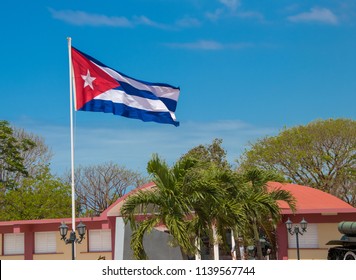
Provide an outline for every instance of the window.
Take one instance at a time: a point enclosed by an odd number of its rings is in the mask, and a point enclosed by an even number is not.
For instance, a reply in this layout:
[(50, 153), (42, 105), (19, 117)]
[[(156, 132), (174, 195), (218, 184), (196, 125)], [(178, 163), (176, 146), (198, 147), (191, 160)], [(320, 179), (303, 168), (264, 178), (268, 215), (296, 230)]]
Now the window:
[(14, 234), (12, 233), (10, 234), (4, 234), (4, 255), (11, 255), (20, 254), (24, 254), (24, 233), (18, 233)]
[(106, 251), (110, 251), (112, 250), (111, 245), (111, 230), (89, 230), (89, 251), (91, 252)]
[[(317, 248), (319, 247), (318, 243), (318, 239), (317, 224), (312, 224), (308, 223), (307, 229), (308, 230), (302, 234), (304, 235), (299, 234), (298, 236), (299, 244), (299, 248)], [(292, 235), (288, 234), (288, 240), (289, 248), (296, 248), (296, 234)], [(293, 230), (295, 225), (293, 223)], [(300, 228), (300, 224), (295, 224), (298, 225)]]
[(55, 253), (56, 251), (56, 232), (36, 232), (35, 235), (35, 252), (36, 254), (43, 253)]

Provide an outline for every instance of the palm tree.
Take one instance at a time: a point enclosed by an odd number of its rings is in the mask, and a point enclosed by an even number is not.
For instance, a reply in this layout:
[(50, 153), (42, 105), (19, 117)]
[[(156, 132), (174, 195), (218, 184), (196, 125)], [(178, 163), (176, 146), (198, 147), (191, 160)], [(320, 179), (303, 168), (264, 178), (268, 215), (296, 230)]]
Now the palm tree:
[(242, 227), (246, 222), (246, 217), (241, 204), (230, 196), (229, 189), (235, 182), (235, 177), (233, 172), (226, 168), (221, 168), (214, 163), (206, 163), (199, 162), (203, 164), (189, 171), (194, 174), (194, 179), (187, 182), (183, 187), (198, 190), (204, 196), (195, 196), (190, 199), (191, 210), (194, 215), (192, 219), (188, 221), (192, 234), (201, 241), (205, 237), (209, 237), (209, 243), (214, 245), (214, 258), (217, 258), (217, 253), (218, 244), (226, 245), (226, 231), (229, 229)]
[[(182, 187), (185, 175), (190, 168), (194, 165), (194, 161), (188, 160), (181, 161), (177, 163), (171, 168), (155, 154), (148, 163), (147, 169), (153, 178), (156, 187), (149, 191), (139, 191), (127, 198), (121, 210), (126, 223), (129, 221), (133, 230), (131, 242), (131, 246), (135, 259), (148, 259), (143, 246), (143, 238), (145, 233), (149, 233), (153, 228), (160, 224), (164, 224), (169, 232), (179, 245), (183, 253), (188, 254), (194, 253), (196, 249), (192, 242), (189, 233), (187, 220), (191, 212), (190, 199), (203, 194), (188, 190)], [(134, 218), (138, 211), (146, 214), (146, 219), (138, 224)]]
[[(193, 254), (200, 250), (196, 241), (208, 236), (211, 244), (221, 243), (226, 244), (225, 236), (226, 230), (231, 229), (235, 231), (244, 232), (247, 227), (253, 230), (259, 257), (263, 258), (259, 241), (258, 226), (266, 228), (265, 223), (269, 218), (273, 223), (280, 219), (280, 210), (276, 200), (284, 200), (294, 209), (294, 201), (290, 193), (281, 190), (267, 191), (265, 183), (277, 177), (265, 171), (250, 170), (241, 175), (233, 172), (228, 168), (221, 168), (213, 162), (206, 162), (188, 157), (182, 158), (171, 168), (155, 154), (148, 163), (148, 171), (151, 175), (156, 186), (149, 191), (139, 191), (127, 198), (121, 210), (126, 223), (129, 221), (133, 230), (131, 244), (135, 259), (146, 259), (147, 257), (143, 244), (144, 235), (160, 224), (164, 225), (180, 247), (183, 254)], [(146, 213), (146, 218), (141, 222), (137, 223), (134, 216), (139, 213)]]
[[(220, 237), (224, 238), (226, 229), (234, 227), (238, 221), (243, 219), (244, 215), (241, 207), (235, 200), (227, 199), (226, 186), (232, 182), (230, 175), (231, 171), (219, 169), (214, 163), (208, 163), (185, 157), (178, 162), (171, 168), (155, 154), (148, 164), (147, 170), (151, 175), (156, 186), (151, 191), (139, 191), (128, 198), (122, 207), (121, 212), (126, 222), (130, 222), (133, 229), (131, 244), (135, 259), (147, 259), (143, 244), (143, 237), (145, 233), (149, 233), (154, 227), (160, 224), (164, 224), (169, 232), (177, 242), (184, 254), (192, 254), (197, 252), (199, 247), (196, 243), (197, 239), (201, 241), (202, 237), (208, 236), (213, 244), (217, 243), (219, 238), (210, 234), (215, 228)], [(139, 212), (146, 214), (146, 219), (138, 224), (135, 219), (135, 215)]]
[(258, 227), (262, 228), (269, 238), (271, 240), (273, 240), (272, 233), (274, 226), (281, 218), (280, 209), (278, 205), (278, 201), (285, 201), (294, 212), (296, 205), (295, 199), (291, 193), (287, 191), (279, 189), (269, 190), (267, 188), (267, 183), (270, 181), (283, 181), (284, 178), (273, 172), (254, 168), (248, 170), (243, 173), (241, 179), (245, 186), (244, 191), (240, 193), (242, 197), (239, 198), (243, 204), (245, 210), (249, 217), (249, 227), (253, 234), (257, 250), (258, 260), (263, 258)]

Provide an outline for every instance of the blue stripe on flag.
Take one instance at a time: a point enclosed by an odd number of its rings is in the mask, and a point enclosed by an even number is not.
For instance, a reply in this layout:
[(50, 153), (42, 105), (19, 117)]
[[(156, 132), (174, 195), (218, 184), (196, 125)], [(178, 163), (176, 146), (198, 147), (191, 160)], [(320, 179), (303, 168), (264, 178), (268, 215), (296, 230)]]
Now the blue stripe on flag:
[(127, 94), (138, 96), (149, 99), (155, 100), (159, 100), (160, 98), (155, 95), (150, 91), (142, 90), (138, 89), (127, 83), (121, 81), (117, 81), (119, 82), (121, 87), (118, 88), (122, 90)]
[(159, 98), (165, 105), (168, 109), (170, 111), (175, 112), (177, 106), (177, 102), (171, 99), (160, 97), (162, 98)]
[(122, 82), (118, 82), (120, 83), (120, 87), (116, 88), (116, 89), (124, 91), (126, 94), (133, 95), (153, 100), (159, 100), (163, 102), (170, 111), (175, 112), (177, 105), (177, 101), (176, 101), (172, 99), (162, 97), (158, 97), (151, 92), (150, 91), (140, 90), (127, 83)]
[(179, 127), (179, 122), (173, 120), (169, 112), (156, 112), (143, 110), (141, 109), (133, 108), (121, 103), (116, 103), (107, 100), (93, 99), (85, 104), (79, 111), (88, 111), (110, 113), (126, 117), (131, 118), (139, 119), (145, 122), (149, 122), (151, 121), (161, 123), (172, 124)]

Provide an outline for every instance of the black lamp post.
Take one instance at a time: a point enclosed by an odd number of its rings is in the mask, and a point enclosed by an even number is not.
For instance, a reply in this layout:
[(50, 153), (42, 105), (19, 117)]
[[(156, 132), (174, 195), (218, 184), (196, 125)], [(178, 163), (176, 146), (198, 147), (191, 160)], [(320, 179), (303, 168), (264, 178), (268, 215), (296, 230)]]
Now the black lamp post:
[(293, 229), (292, 226), (292, 222), (288, 217), (288, 219), (285, 223), (286, 226), (288, 231), (291, 235), (296, 235), (297, 254), (297, 259), (300, 260), (299, 247), (299, 239), (298, 234), (303, 235), (304, 232), (306, 232), (308, 222), (303, 218), (301, 222), (300, 223), (300, 229), (298, 225), (295, 225)]
[(71, 231), (69, 239), (68, 240), (66, 236), (68, 231), (68, 227), (63, 221), (62, 223), (59, 227), (60, 234), (62, 238), (61, 239), (62, 241), (63, 239), (66, 244), (71, 243), (72, 245), (72, 260), (76, 259), (75, 258), (74, 247), (74, 243), (76, 243), (80, 244), (84, 238), (86, 227), (82, 222), (79, 223), (76, 228), (78, 232), (80, 238), (78, 239), (77, 240), (76, 234), (74, 230)]

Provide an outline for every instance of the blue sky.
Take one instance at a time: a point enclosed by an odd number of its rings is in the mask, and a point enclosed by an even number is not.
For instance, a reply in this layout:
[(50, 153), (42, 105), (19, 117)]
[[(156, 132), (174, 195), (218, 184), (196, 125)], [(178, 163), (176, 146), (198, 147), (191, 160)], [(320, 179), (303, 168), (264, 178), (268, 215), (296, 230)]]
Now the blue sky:
[(0, 55), (0, 90), (2, 98), (0, 105), (0, 119), (6, 120), (15, 126), (42, 136), (53, 152), (52, 170), (59, 175), (70, 167), (69, 115), (69, 86), (67, 36), (72, 37), (73, 46), (106, 64), (128, 75), (141, 80), (167, 83), (182, 88), (176, 114), (181, 125), (177, 128), (171, 125), (148, 123), (102, 113), (81, 112), (75, 113), (75, 137), (76, 165), (86, 165), (112, 161), (143, 173), (152, 153), (157, 153), (171, 164), (190, 149), (199, 144), (209, 144), (215, 138), (222, 138), (230, 162), (234, 163), (248, 143), (262, 137), (275, 135), (284, 127), (306, 124), (314, 120), (340, 117), (356, 119), (356, 0), (299, 1), (295, 0), (266, 1), (248, 0), (188, 0), (74, 1), (26, 1), (3, 1), (0, 13), (1, 34)]

